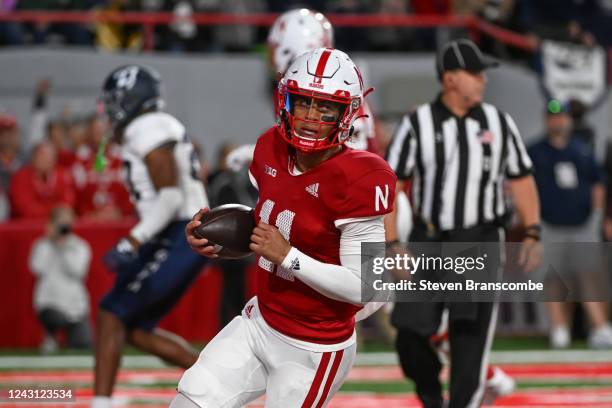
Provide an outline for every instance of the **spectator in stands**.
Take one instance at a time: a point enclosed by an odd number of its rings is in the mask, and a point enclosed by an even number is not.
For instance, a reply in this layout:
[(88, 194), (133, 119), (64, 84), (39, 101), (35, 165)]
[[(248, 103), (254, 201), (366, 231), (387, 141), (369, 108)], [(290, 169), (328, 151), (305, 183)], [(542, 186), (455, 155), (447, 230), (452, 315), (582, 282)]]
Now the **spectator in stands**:
[[(101, 23), (96, 23), (95, 28), (96, 45), (104, 50), (115, 51), (125, 49), (136, 51), (141, 49), (143, 44), (142, 30), (142, 26), (137, 24), (124, 24), (112, 22), (103, 22)], [(141, 11), (139, 2), (135, 0), (110, 0), (99, 8), (98, 12), (112, 17), (126, 11)]]
[(328, 0), (267, 0), (266, 2), (268, 6), (268, 12), (277, 13), (282, 13), (293, 9), (306, 8), (313, 10), (322, 11), (325, 9), (326, 4), (332, 3)]
[(595, 134), (594, 130), (585, 120), (585, 116), (587, 112), (588, 108), (583, 102), (577, 99), (573, 99), (568, 102), (569, 113), (572, 118), (572, 137), (581, 141), (589, 147), (593, 152), (595, 147)]
[[(414, 48), (415, 44), (413, 36), (414, 29), (410, 27), (404, 27), (391, 26), (387, 27), (377, 27), (369, 29), (369, 48), (379, 50), (396, 51), (401, 50), (406, 51)], [(379, 4), (378, 13), (386, 14), (399, 15), (408, 13), (408, 2), (401, 0), (382, 0)]]
[[(413, 50), (419, 50), (434, 51), (450, 40), (466, 37), (465, 33), (448, 28), (437, 27), (437, 28), (422, 27), (414, 29), (415, 37), (414, 46)], [(435, 1), (425, 0), (410, 0), (410, 4), (411, 12), (418, 16), (444, 16), (452, 14), (452, 8), (454, 0), (439, 0)]]
[[(223, 51), (236, 52), (240, 52), (249, 51), (255, 43), (257, 32), (257, 28), (254, 26), (241, 25), (225, 26), (216, 26), (213, 30), (213, 37), (214, 41)], [(263, 0), (223, 0), (218, 4), (219, 12), (223, 13), (244, 14), (256, 13), (265, 11), (265, 5)]]
[(57, 162), (59, 166), (66, 168), (70, 168), (75, 160), (75, 153), (70, 146), (68, 136), (68, 126), (62, 119), (51, 119), (46, 126), (46, 138), (55, 148), (57, 152)]
[(589, 25), (589, 17), (596, 12), (596, 7), (593, 1), (565, 0), (540, 0), (536, 1), (526, 0), (516, 0), (516, 10), (520, 27), (520, 31), (533, 37), (561, 41), (569, 41), (579, 43), (588, 46), (594, 45), (596, 41), (595, 37), (588, 31), (583, 29)]
[(612, 2), (604, 0), (588, 1), (591, 7), (586, 17), (582, 23), (583, 27), (588, 29), (588, 33), (592, 33), (598, 43), (607, 48), (612, 47)]
[(88, 243), (73, 233), (74, 214), (72, 208), (61, 206), (52, 210), (47, 227), (46, 235), (36, 241), (31, 252), (29, 261), (30, 269), (36, 277), (36, 283), (34, 291), (34, 308), (45, 330), (45, 336), (41, 346), (42, 352), (52, 352), (58, 349), (57, 333), (65, 330), (67, 337), (67, 346), (74, 348), (90, 348), (92, 343), (89, 316), (89, 295), (84, 283), (90, 267), (91, 249)]
[(50, 120), (48, 109), (48, 98), (52, 84), (48, 78), (42, 78), (37, 84), (34, 95), (31, 120), (30, 125), (30, 134), (29, 145), (34, 145), (39, 143), (46, 138), (55, 148), (57, 153), (57, 164), (64, 167), (70, 167), (74, 159), (74, 154), (72, 150), (68, 148), (68, 142), (67, 127), (65, 121), (60, 119)]
[[(362, 27), (336, 27), (335, 32), (335, 47), (347, 52), (354, 51), (362, 51), (367, 50), (369, 41), (369, 31)], [(375, 5), (370, 2), (366, 2), (358, 0), (338, 0), (326, 8), (327, 13), (352, 14), (365, 14), (375, 12)]]
[[(254, 207), (257, 200), (257, 193), (249, 179), (247, 166), (243, 167), (241, 171), (235, 172), (228, 168), (226, 162), (227, 155), (237, 146), (229, 144), (225, 144), (220, 147), (217, 156), (217, 169), (209, 175), (209, 198), (211, 208), (225, 204), (238, 203)], [(244, 259), (230, 260), (215, 260), (216, 265), (222, 270), (223, 282), (220, 310), (220, 324), (224, 325), (230, 321), (237, 315), (239, 315), (246, 301), (246, 269), (252, 262), (252, 257)]]
[[(514, 13), (515, 0), (493, 0), (489, 1), (475, 0), (455, 0), (452, 5), (452, 14), (459, 16), (476, 16), (481, 19), (494, 25), (512, 30), (512, 20)], [(484, 52), (499, 56), (509, 60), (510, 53), (514, 51), (509, 49), (506, 44), (491, 37), (483, 34), (479, 39), (479, 46)], [(463, 35), (467, 34), (463, 28)]]
[[(29, 134), (30, 138), (30, 142), (32, 145), (37, 144), (43, 140), (48, 130), (47, 128), (49, 120), (48, 105), (48, 97), (51, 86), (51, 81), (44, 77), (37, 82), (33, 96), (31, 117), (30, 120), (30, 130)], [(53, 140), (50, 139), (51, 143), (57, 147), (58, 141), (56, 135)]]
[(25, 156), (24, 152), (20, 150), (20, 139), (18, 126), (15, 117), (6, 113), (0, 112), (0, 190), (8, 191), (10, 181), (15, 172), (22, 166), (25, 161)]
[(105, 134), (108, 130), (104, 121), (97, 115), (93, 114), (86, 120), (85, 143), (81, 144), (76, 152), (75, 160), (72, 166), (72, 175), (75, 183), (76, 193), (76, 211), (79, 217), (83, 217), (100, 221), (105, 220), (116, 220), (133, 215), (133, 207), (130, 201), (129, 194), (123, 182), (123, 162), (116, 145), (112, 144), (105, 146), (104, 158), (106, 163), (105, 167), (101, 172), (95, 169), (96, 156)]
[(30, 164), (24, 166), (14, 174), (10, 183), (9, 192), (12, 218), (47, 219), (53, 208), (61, 204), (65, 204), (69, 206), (74, 206), (75, 198), (73, 182), (69, 172), (57, 165), (55, 148), (48, 142), (42, 142), (34, 148)]
[(66, 130), (67, 138), (67, 144), (70, 150), (75, 153), (79, 150), (81, 146), (85, 145), (87, 143), (86, 139), (87, 117), (77, 116), (71, 118), (67, 124)]
[[(546, 111), (546, 135), (544, 139), (529, 148), (529, 153), (534, 165), (536, 181), (541, 199), (542, 235), (545, 242), (563, 243), (569, 245), (577, 243), (594, 243), (600, 241), (605, 193), (602, 172), (598, 166), (589, 147), (571, 135), (572, 123), (568, 106), (561, 106), (560, 111)], [(583, 299), (589, 300), (587, 293), (593, 292), (593, 285), (601, 285), (604, 273), (599, 273), (604, 264), (598, 264), (596, 260), (575, 262), (569, 259), (566, 264), (568, 271), (554, 271), (572, 279), (571, 283), (580, 289)], [(585, 301), (583, 304), (590, 319), (592, 329), (589, 339), (589, 345), (594, 348), (612, 348), (612, 328), (606, 319), (606, 303)], [(567, 348), (570, 343), (570, 335), (566, 304), (558, 302), (549, 302), (547, 305), (551, 322), (550, 343), (553, 348)], [(550, 256), (565, 256), (572, 257), (571, 251), (557, 254), (556, 247), (550, 246), (549, 250)], [(549, 281), (550, 287), (559, 288), (561, 281), (556, 277)]]
[(201, 50), (198, 35), (198, 27), (192, 19), (192, 14), (196, 11), (194, 3), (199, 3), (186, 0), (181, 0), (174, 2), (166, 2), (165, 11), (173, 13), (174, 17), (172, 22), (165, 26), (161, 26), (157, 28), (161, 35), (162, 44), (162, 48), (171, 51), (194, 51)]
[[(9, 21), (2, 21), (0, 24), (0, 45), (22, 45), (24, 41), (24, 35), (21, 23)], [(0, 13), (10, 13), (16, 8), (18, 0), (4, 0), (0, 2)]]
[[(92, 44), (91, 34), (84, 24), (74, 23), (36, 23), (30, 26), (30, 30), (35, 44), (43, 44), (48, 42), (51, 34), (59, 36), (66, 44), (85, 46)], [(19, 0), (17, 7), (21, 10), (38, 10), (61, 11), (84, 11), (88, 5), (86, 0), (65, 0), (61, 1), (51, 0)]]

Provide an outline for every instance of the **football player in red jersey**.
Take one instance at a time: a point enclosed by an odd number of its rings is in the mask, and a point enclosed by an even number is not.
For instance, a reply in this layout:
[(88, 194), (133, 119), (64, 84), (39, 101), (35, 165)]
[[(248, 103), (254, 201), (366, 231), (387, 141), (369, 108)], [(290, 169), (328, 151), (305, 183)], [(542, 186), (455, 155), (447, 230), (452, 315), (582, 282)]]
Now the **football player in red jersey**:
[[(184, 373), (171, 407), (240, 407), (266, 393), (266, 407), (324, 407), (337, 391), (346, 377), (355, 357), (355, 320), (373, 310), (362, 306), (360, 262), (361, 242), (384, 242), (384, 215), (392, 210), (396, 178), (385, 161), (372, 153), (350, 149), (344, 146), (351, 133), (352, 124), (363, 101), (363, 82), (356, 66), (346, 54), (338, 50), (322, 48), (301, 55), (292, 63), (279, 84), (277, 105), (279, 122), (258, 139), (250, 169), (251, 178), (260, 195), (255, 211), (257, 224), (251, 237), (251, 249), (258, 255), (257, 294), (247, 303), (241, 316), (234, 318), (203, 350), (196, 364)], [(205, 239), (196, 239), (191, 233), (199, 224), (205, 209), (198, 212), (186, 229), (188, 241), (196, 253), (215, 258), (214, 250)]]

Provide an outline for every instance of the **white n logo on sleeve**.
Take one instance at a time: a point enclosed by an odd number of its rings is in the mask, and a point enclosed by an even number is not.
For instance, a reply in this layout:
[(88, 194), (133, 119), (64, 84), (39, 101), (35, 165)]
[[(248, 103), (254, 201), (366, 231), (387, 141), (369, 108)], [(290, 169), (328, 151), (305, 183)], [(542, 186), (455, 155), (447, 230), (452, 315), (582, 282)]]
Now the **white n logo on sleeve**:
[(378, 211), (380, 210), (380, 205), (381, 203), (384, 208), (384, 209), (388, 209), (388, 204), (389, 186), (385, 184), (385, 190), (384, 195), (381, 186), (376, 186), (375, 189), (375, 210)]

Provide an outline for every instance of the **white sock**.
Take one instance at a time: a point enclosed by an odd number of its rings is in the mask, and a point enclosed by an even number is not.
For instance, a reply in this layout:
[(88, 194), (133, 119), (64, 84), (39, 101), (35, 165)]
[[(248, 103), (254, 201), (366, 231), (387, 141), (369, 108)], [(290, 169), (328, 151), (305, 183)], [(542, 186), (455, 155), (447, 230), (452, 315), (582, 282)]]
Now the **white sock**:
[(111, 397), (105, 396), (96, 396), (92, 399), (91, 408), (111, 408), (112, 404), (111, 403)]

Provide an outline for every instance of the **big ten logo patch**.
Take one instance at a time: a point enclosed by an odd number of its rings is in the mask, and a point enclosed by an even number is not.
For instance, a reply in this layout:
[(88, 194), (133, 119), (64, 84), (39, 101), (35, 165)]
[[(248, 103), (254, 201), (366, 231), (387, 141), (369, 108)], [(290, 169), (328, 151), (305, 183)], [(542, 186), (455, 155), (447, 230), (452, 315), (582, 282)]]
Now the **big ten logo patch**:
[(267, 174), (273, 177), (276, 177), (277, 173), (277, 170), (265, 164), (264, 169), (265, 174)]

